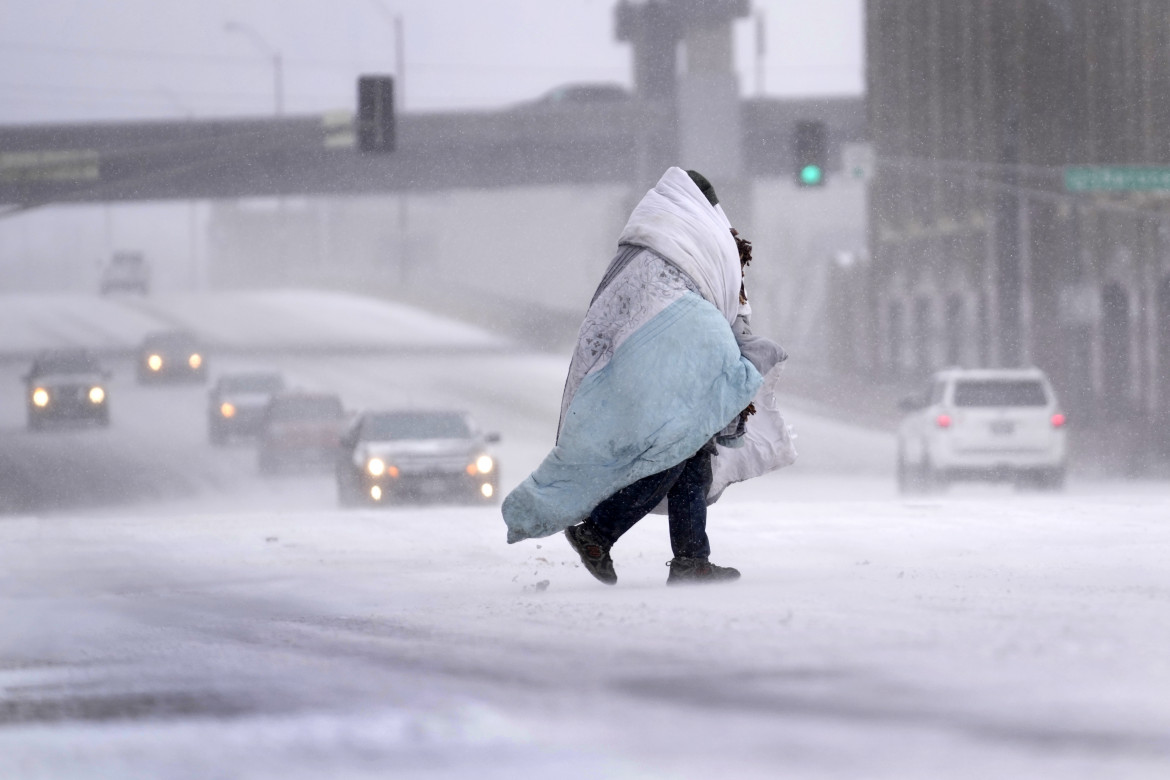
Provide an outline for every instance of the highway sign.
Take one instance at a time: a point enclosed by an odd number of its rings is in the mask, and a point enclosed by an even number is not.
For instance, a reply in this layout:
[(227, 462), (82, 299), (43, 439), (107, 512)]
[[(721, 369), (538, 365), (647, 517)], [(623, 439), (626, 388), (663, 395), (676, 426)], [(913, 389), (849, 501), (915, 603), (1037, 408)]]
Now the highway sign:
[(1170, 190), (1170, 167), (1136, 166), (1072, 166), (1064, 168), (1065, 189), (1070, 192), (1111, 191), (1147, 191)]

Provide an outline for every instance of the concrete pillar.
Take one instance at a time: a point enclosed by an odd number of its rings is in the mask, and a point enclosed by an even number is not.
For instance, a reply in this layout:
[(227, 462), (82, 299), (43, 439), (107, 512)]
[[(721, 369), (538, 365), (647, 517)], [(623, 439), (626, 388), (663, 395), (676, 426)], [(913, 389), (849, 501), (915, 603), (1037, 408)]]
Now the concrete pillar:
[[(749, 0), (622, 0), (615, 9), (615, 31), (617, 39), (633, 44), (634, 79), (638, 96), (647, 101), (666, 104), (667, 123), (674, 126), (675, 145), (656, 135), (653, 148), (669, 148), (673, 158), (668, 163), (699, 170), (711, 180), (722, 199), (746, 221), (750, 218), (750, 189), (743, 183), (741, 110), (738, 81), (733, 68), (732, 22), (750, 13)], [(680, 42), (684, 53), (683, 73), (676, 72)], [(648, 126), (648, 133), (660, 133), (661, 128)]]
[(677, 99), (680, 165), (702, 171), (713, 183), (738, 181), (742, 175), (741, 111), (738, 80), (732, 68), (732, 40), (731, 19), (697, 21), (685, 30), (682, 44), (685, 48), (685, 72), (678, 76)]

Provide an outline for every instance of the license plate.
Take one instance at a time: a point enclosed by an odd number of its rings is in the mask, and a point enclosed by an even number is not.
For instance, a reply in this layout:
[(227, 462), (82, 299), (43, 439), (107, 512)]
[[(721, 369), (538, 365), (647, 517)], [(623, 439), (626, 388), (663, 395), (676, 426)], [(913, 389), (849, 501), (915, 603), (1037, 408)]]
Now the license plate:
[(1009, 435), (1014, 432), (1015, 424), (1010, 421), (1004, 421), (995, 421), (990, 423), (990, 429), (993, 434), (1000, 435)]

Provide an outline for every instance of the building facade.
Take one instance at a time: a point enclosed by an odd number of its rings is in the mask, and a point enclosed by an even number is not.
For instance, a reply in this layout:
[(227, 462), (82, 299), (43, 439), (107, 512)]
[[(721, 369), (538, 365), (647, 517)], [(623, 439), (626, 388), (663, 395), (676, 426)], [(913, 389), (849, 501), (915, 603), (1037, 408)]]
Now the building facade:
[(970, 0), (952, 4), (925, 0), (867, 0), (867, 119), (878, 165), (870, 189), (870, 261), (853, 280), (866, 315), (861, 354), (872, 356), (864, 368), (884, 376), (913, 377), (945, 365), (986, 366), (1038, 365), (1049, 373), (1065, 403), (1084, 425), (1101, 421), (1141, 442), (1134, 453), (1169, 452), (1170, 392), (1170, 196), (1158, 175), (1170, 165), (1170, 4), (1153, 0), (1102, 3), (1091, 0)]

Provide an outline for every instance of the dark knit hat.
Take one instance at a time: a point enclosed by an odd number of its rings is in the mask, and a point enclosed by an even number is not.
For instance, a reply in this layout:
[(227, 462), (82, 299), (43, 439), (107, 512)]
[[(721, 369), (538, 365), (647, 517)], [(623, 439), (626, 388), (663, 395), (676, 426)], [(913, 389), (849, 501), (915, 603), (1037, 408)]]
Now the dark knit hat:
[(712, 206), (718, 205), (719, 201), (714, 189), (708, 180), (701, 174), (693, 170), (687, 170), (685, 171), (706, 197)]

